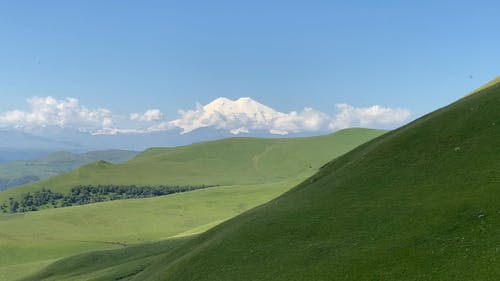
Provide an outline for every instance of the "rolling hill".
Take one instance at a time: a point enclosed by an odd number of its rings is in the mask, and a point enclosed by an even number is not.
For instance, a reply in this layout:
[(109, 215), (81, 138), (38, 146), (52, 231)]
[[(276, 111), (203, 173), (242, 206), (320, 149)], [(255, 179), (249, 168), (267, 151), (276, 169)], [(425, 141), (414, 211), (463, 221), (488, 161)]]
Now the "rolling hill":
[(175, 148), (156, 148), (145, 151), (126, 163), (116, 164), (97, 162), (68, 173), (32, 184), (14, 188), (0, 193), (5, 198), (43, 187), (50, 187), (63, 192), (78, 183), (135, 183), (160, 184), (202, 182), (216, 183), (220, 186), (190, 192), (151, 198), (114, 201), (73, 207), (50, 209), (34, 212), (0, 215), (0, 267), (0, 280), (14, 280), (61, 258), (88, 251), (117, 248), (140, 243), (151, 243), (168, 238), (194, 235), (278, 196), (314, 173), (330, 159), (334, 158), (367, 141), (384, 133), (384, 131), (365, 129), (348, 129), (326, 136), (291, 139), (257, 139), (239, 138), (210, 142)]
[(16, 186), (36, 181), (70, 171), (80, 166), (101, 160), (117, 163), (128, 161), (135, 156), (138, 152), (122, 150), (107, 150), (105, 151), (94, 151), (82, 154), (76, 154), (68, 152), (58, 152), (50, 154), (44, 157), (32, 160), (28, 160), (16, 161), (0, 164), (0, 191)]
[(143, 199), (121, 200), (73, 207), (52, 209), (4, 216), (0, 216), (0, 281), (15, 280), (58, 259), (84, 252), (107, 249), (123, 248), (124, 246), (145, 243), (151, 243), (176, 236), (185, 236), (203, 231), (219, 223), (278, 196), (299, 182), (297, 180), (288, 180), (280, 183), (218, 187), (165, 196)]
[(255, 138), (233, 138), (172, 148), (152, 148), (140, 153), (133, 159), (121, 164), (114, 164), (100, 161), (78, 168), (74, 171), (2, 192), (0, 194), (0, 202), (4, 202), (10, 197), (15, 197), (27, 192), (46, 188), (63, 193), (67, 192), (74, 186), (87, 184), (91, 185), (104, 184), (131, 185), (225, 185), (266, 183), (280, 181), (301, 175), (306, 176), (310, 175), (326, 162), (366, 141), (382, 134), (385, 131), (366, 129), (348, 129), (324, 136), (301, 138), (263, 139)]
[(283, 195), (188, 240), (167, 240), (153, 251), (149, 245), (115, 251), (95, 252), (58, 261), (27, 280), (197, 280), (419, 280), (497, 280), (500, 276), (498, 255), (500, 240), (500, 147), (498, 143), (500, 136), (500, 84), (496, 83), (478, 92), (371, 141), (332, 161), (311, 177)]

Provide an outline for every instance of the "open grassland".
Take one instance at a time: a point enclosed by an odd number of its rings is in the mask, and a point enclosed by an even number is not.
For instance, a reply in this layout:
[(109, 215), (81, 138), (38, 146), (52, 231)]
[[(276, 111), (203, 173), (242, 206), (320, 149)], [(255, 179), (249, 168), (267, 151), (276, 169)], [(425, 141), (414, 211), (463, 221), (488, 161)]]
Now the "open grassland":
[[(136, 276), (138, 272), (151, 265), (159, 259), (163, 259), (174, 256), (173, 253), (184, 245), (194, 237), (185, 237), (183, 238), (173, 238), (154, 243), (150, 243), (109, 251), (96, 251), (91, 253), (78, 255), (58, 263), (58, 267), (65, 267), (64, 273), (60, 271), (55, 280), (61, 279), (75, 281), (96, 280), (130, 280)], [(77, 268), (84, 265), (80, 270)]]
[(63, 257), (94, 250), (120, 248), (133, 244), (157, 241), (175, 236), (183, 237), (201, 232), (240, 213), (276, 197), (298, 183), (298, 179), (278, 183), (217, 187), (185, 193), (152, 198), (114, 201), (75, 207), (52, 209), (36, 212), (0, 216), (0, 276), (0, 280), (13, 280), (45, 265), (50, 261)]
[(5, 191), (0, 193), (0, 202), (5, 202), (10, 197), (18, 197), (23, 193), (40, 189), (43, 187), (66, 194), (73, 187), (79, 185), (92, 185), (105, 184), (128, 185), (223, 185), (250, 184), (277, 182), (293, 177), (310, 175), (326, 162), (383, 133), (383, 131), (366, 129), (348, 129), (324, 136), (301, 138), (279, 139), (234, 138), (173, 148), (152, 148), (141, 153), (131, 160), (121, 164), (113, 164), (100, 161), (79, 168), (71, 172), (44, 180)]
[[(36, 271), (55, 260), (76, 254), (97, 250), (123, 248), (128, 249), (130, 245), (153, 242), (176, 237), (175, 241), (187, 241), (192, 235), (200, 233), (228, 219), (278, 196), (314, 173), (331, 158), (335, 158), (362, 143), (382, 134), (381, 130), (349, 129), (327, 136), (291, 139), (259, 139), (237, 138), (176, 148), (157, 148), (148, 150), (125, 164), (114, 164), (99, 162), (88, 165), (71, 172), (33, 184), (20, 187), (0, 193), (0, 198), (6, 198), (44, 187), (64, 193), (77, 184), (217, 184), (221, 186), (185, 193), (145, 199), (135, 199), (100, 203), (74, 207), (51, 209), (33, 212), (0, 216), (0, 276), (1, 280), (14, 280)], [(141, 252), (138, 262), (144, 267), (156, 258), (156, 252), (144, 251), (138, 246), (134, 248)], [(74, 275), (69, 280), (79, 280)], [(119, 269), (130, 268), (119, 265)], [(111, 269), (103, 269), (106, 274)], [(144, 264), (141, 258), (149, 261)], [(97, 276), (95, 272), (91, 276)]]
[(113, 261), (108, 267), (94, 270), (98, 264), (92, 260), (92, 254), (61, 260), (44, 269), (28, 280), (114, 280), (166, 280), (171, 281), (198, 280), (215, 280), (219, 281), (248, 280), (298, 281), (307, 280), (496, 280), (500, 279), (499, 253), (500, 237), (500, 147), (497, 142), (500, 138), (500, 85), (498, 83), (363, 145), (329, 163), (316, 174), (293, 189), (263, 205), (248, 211), (172, 248), (167, 249), (159, 255), (151, 253), (134, 261), (135, 265), (143, 263), (132, 271), (116, 267), (127, 264), (127, 260), (118, 257), (115, 251), (101, 252), (100, 260)]

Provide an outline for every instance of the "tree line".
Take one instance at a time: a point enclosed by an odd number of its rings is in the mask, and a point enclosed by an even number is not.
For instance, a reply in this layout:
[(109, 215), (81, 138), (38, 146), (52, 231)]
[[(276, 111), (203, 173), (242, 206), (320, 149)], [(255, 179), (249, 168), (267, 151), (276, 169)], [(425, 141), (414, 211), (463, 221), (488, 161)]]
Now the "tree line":
[(209, 185), (187, 186), (140, 186), (132, 185), (128, 186), (120, 185), (99, 185), (95, 186), (89, 185), (81, 185), (73, 187), (66, 196), (58, 192), (54, 192), (49, 189), (44, 188), (34, 192), (29, 192), (21, 195), (19, 199), (12, 198), (0, 205), (0, 212), (7, 213), (16, 213), (32, 211), (48, 208), (66, 207), (108, 201), (137, 198), (144, 198), (168, 195), (171, 194), (191, 191), (204, 188), (213, 187)]

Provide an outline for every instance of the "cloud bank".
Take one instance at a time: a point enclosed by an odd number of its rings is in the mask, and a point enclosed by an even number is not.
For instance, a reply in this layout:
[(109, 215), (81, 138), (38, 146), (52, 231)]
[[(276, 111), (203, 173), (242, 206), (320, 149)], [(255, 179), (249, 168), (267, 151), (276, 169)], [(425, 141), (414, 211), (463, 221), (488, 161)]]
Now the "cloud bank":
[(17, 128), (26, 128), (56, 126), (66, 128), (93, 129), (98, 128), (111, 127), (113, 124), (111, 111), (103, 108), (93, 109), (89, 109), (80, 105), (78, 100), (74, 98), (68, 98), (59, 100), (49, 96), (50, 97), (34, 97), (27, 100), (31, 111), (26, 111), (16, 110), (8, 111), (0, 115), (0, 124), (4, 124), (11, 125)]
[(265, 130), (272, 134), (284, 135), (291, 133), (318, 131), (324, 128), (329, 119), (327, 115), (315, 110), (311, 108), (306, 108), (300, 112), (293, 111), (287, 114), (275, 110), (255, 101), (250, 98), (241, 98), (235, 101), (225, 98), (219, 98), (204, 106), (198, 105), (196, 109), (185, 111), (179, 111), (180, 118), (169, 123), (172, 127), (176, 127), (182, 129), (182, 134), (188, 133), (201, 128), (211, 127), (228, 131), (234, 134), (246, 133), (257, 130)]
[(149, 122), (158, 121), (163, 119), (163, 115), (159, 109), (150, 109), (142, 113), (134, 113), (130, 114), (130, 120), (134, 121), (145, 122)]
[(241, 98), (235, 101), (225, 98), (219, 98), (204, 106), (197, 105), (196, 109), (178, 112), (181, 116), (179, 119), (169, 122), (170, 127), (176, 127), (182, 129), (182, 134), (188, 133), (201, 128), (211, 127), (229, 131), (234, 134), (246, 133), (257, 130), (265, 130), (272, 134), (285, 135), (292, 133), (327, 131), (342, 129), (352, 127), (373, 127), (386, 128), (399, 125), (408, 120), (411, 114), (410, 110), (399, 108), (388, 108), (377, 105), (357, 108), (347, 104), (336, 104), (337, 113), (331, 115), (306, 107), (301, 112), (293, 111), (289, 113), (280, 112), (268, 107), (249, 98)]
[(400, 108), (393, 108), (383, 107), (379, 105), (375, 105), (370, 107), (354, 107), (344, 103), (336, 104), (337, 113), (334, 117), (328, 127), (333, 130), (342, 129), (350, 127), (371, 127), (386, 128), (400, 125), (410, 118), (411, 113), (409, 110)]
[[(26, 129), (53, 126), (64, 128), (72, 128), (98, 135), (103, 134), (143, 134), (177, 129), (186, 134), (202, 128), (210, 128), (227, 131), (235, 135), (260, 131), (266, 131), (271, 134), (280, 135), (314, 132), (325, 132), (352, 127), (393, 128), (407, 121), (412, 113), (408, 110), (401, 108), (391, 108), (378, 105), (367, 107), (356, 107), (344, 103), (336, 104), (333, 113), (329, 114), (307, 107), (300, 111), (294, 111), (287, 113), (278, 111), (247, 97), (234, 100), (219, 98), (203, 106), (198, 103), (193, 110), (179, 110), (179, 118), (171, 121), (164, 121), (164, 114), (158, 109), (149, 109), (142, 113), (132, 113), (127, 116), (116, 115), (110, 110), (104, 108), (90, 109), (81, 105), (76, 98), (57, 99), (50, 97), (35, 97), (27, 100), (30, 110), (26, 111), (18, 110), (8, 111), (0, 114), (0, 125)], [(142, 127), (137, 128), (137, 124), (143, 124)]]

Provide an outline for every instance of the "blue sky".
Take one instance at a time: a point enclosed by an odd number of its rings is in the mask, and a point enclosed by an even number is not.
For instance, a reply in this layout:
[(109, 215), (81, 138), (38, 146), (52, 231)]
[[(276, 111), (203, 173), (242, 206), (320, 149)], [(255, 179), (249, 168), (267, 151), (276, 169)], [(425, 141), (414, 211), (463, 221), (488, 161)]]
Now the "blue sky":
[(148, 109), (160, 109), (167, 119), (177, 118), (177, 109), (193, 109), (196, 101), (205, 104), (221, 96), (233, 99), (248, 96), (279, 111), (288, 112), (310, 107), (329, 114), (335, 110), (335, 104), (344, 103), (357, 107), (380, 106), (409, 109), (414, 118), (454, 101), (474, 88), (498, 75), (500, 40), (497, 35), (500, 22), (497, 12), (500, 8), (499, 1), (307, 1), (0, 1), (0, 112), (16, 109), (27, 110), (27, 99), (34, 96), (62, 98), (73, 97), (88, 108), (104, 108), (120, 113), (143, 112)]

